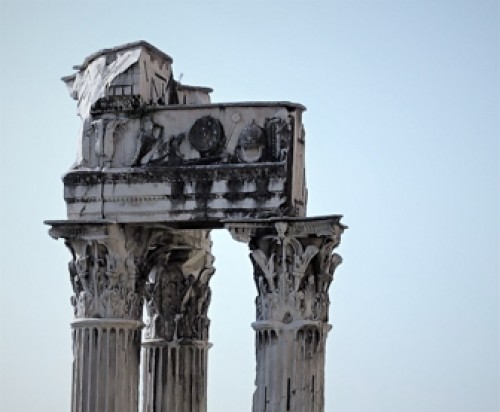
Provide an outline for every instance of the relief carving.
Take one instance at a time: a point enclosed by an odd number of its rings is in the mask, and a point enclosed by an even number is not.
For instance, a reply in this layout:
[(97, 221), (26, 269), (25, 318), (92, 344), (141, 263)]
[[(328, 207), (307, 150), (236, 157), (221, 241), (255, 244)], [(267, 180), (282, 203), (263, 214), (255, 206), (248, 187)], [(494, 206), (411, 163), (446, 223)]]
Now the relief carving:
[(239, 136), (237, 148), (237, 155), (240, 161), (247, 163), (254, 163), (260, 161), (265, 154), (266, 142), (266, 138), (263, 130), (256, 124), (254, 119), (252, 123), (244, 127)]
[(186, 139), (185, 133), (182, 133), (178, 135), (165, 136), (159, 139), (154, 147), (151, 151), (149, 158), (148, 166), (154, 166), (169, 165), (171, 166), (180, 164), (184, 160), (184, 156), (181, 150), (181, 145)]
[(289, 148), (290, 147), (293, 133), (293, 128), (291, 124), (280, 117), (274, 117), (266, 119), (264, 127), (267, 139), (267, 147), (269, 148), (271, 160), (278, 161), (283, 161), (286, 159)]
[(75, 165), (76, 168), (82, 167), (87, 168), (110, 167), (112, 163), (118, 141), (121, 139), (126, 132), (128, 125), (128, 119), (101, 119), (92, 121), (89, 119), (84, 124), (84, 129), (82, 134), (81, 149), (80, 155)]
[(287, 157), (289, 148), (292, 143), (292, 122), (281, 117), (266, 118), (263, 124), (254, 119), (240, 130), (237, 140), (230, 148), (226, 146), (226, 138), (221, 120), (211, 116), (204, 116), (196, 120), (189, 129), (177, 134), (167, 134), (163, 126), (155, 121), (151, 114), (146, 114), (140, 120), (139, 130), (135, 138), (135, 148), (130, 151), (127, 147), (129, 137), (129, 130), (136, 120), (122, 117), (108, 118), (96, 118), (90, 117), (85, 120), (81, 137), (80, 152), (74, 168), (90, 168), (115, 167), (120, 164), (135, 167), (157, 167), (196, 163), (205, 164), (220, 162), (233, 163), (283, 162)]
[(328, 290), (333, 278), (333, 274), (337, 266), (342, 262), (338, 254), (332, 254), (333, 249), (338, 245), (338, 241), (330, 236), (290, 235), (291, 227), (286, 223), (281, 222), (275, 224), (275, 234), (269, 234), (254, 237), (250, 243), (251, 251), (250, 257), (254, 266), (254, 278), (258, 294), (256, 301), (257, 319), (279, 321), (290, 323), (296, 320), (316, 320), (326, 322), (328, 318), (329, 299)]
[(188, 130), (179, 134), (165, 135), (162, 126), (154, 122), (150, 116), (144, 116), (141, 121), (140, 131), (137, 140), (137, 148), (132, 160), (131, 165), (136, 167), (141, 166), (157, 167), (178, 165), (179, 164), (223, 162), (228, 163), (256, 163), (266, 161), (281, 162), (286, 159), (292, 139), (292, 126), (289, 120), (285, 120), (281, 117), (266, 118), (263, 127), (259, 126), (255, 119), (244, 127), (239, 134), (236, 145), (229, 150), (225, 148), (226, 140), (223, 126), (219, 119), (211, 116), (204, 116), (196, 120)]
[(118, 140), (122, 138), (127, 129), (128, 125), (128, 119), (116, 119), (105, 122), (105, 129), (102, 141), (102, 147), (100, 151), (96, 151), (97, 156), (100, 156), (99, 166), (104, 167), (110, 167), (114, 156), (115, 150), (118, 144)]
[(204, 116), (195, 121), (188, 132), (175, 135), (164, 135), (162, 126), (154, 122), (149, 115), (141, 119), (141, 127), (137, 141), (137, 149), (132, 161), (132, 166), (148, 166), (152, 167), (165, 166), (173, 166), (186, 162), (199, 161), (200, 157), (204, 159), (203, 162), (219, 160), (220, 153), (225, 143), (224, 132), (220, 121), (210, 116)]
[(146, 245), (145, 231), (130, 228), (124, 229), (114, 228), (110, 237), (99, 239), (87, 239), (81, 238), (69, 239), (65, 242), (72, 254), (73, 259), (69, 263), (69, 272), (74, 294), (71, 298), (75, 318), (115, 318), (140, 320), (142, 310), (142, 287), (140, 278), (141, 266), (141, 255)]
[(211, 116), (204, 116), (197, 120), (193, 125), (189, 131), (188, 138), (192, 146), (199, 152), (202, 157), (206, 157), (210, 155), (215, 155), (222, 149), (225, 143), (225, 137), (221, 122)]
[(138, 166), (146, 164), (150, 161), (151, 157), (157, 154), (160, 146), (163, 144), (162, 140), (163, 128), (162, 126), (154, 122), (150, 116), (144, 116), (141, 120), (139, 135), (138, 134), (136, 151), (133, 157), (132, 166)]
[(146, 337), (150, 339), (164, 339), (168, 341), (174, 341), (183, 339), (198, 340), (208, 340), (209, 320), (207, 315), (211, 297), (209, 281), (215, 270), (213, 266), (213, 257), (207, 250), (180, 244), (170, 243), (152, 253), (148, 258), (148, 265), (149, 269), (145, 289), (147, 316)]

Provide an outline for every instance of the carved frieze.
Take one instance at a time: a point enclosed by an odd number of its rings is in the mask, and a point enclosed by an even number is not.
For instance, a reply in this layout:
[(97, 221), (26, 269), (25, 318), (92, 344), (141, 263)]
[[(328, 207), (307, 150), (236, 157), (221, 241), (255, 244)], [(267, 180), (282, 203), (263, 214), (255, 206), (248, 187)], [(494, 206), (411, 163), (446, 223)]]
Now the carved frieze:
[[(193, 109), (184, 109), (143, 110), (132, 115), (127, 115), (119, 111), (112, 111), (103, 116), (90, 116), (84, 120), (79, 147), (80, 153), (74, 166), (74, 170), (102, 168), (155, 168), (181, 165), (214, 164), (258, 164), (263, 162), (280, 164), (286, 160), (295, 140), (299, 141), (299, 136), (294, 136), (294, 125), (296, 117), (302, 108), (298, 106), (287, 110), (274, 107), (271, 103), (257, 110), (250, 105), (245, 108), (239, 106), (232, 108), (221, 105), (209, 105), (205, 110)], [(226, 112), (232, 112), (230, 118)]]
[(280, 104), (261, 103), (244, 105), (204, 105), (200, 107), (173, 107), (142, 111), (132, 116), (121, 113), (109, 113), (100, 117), (90, 117), (85, 120), (81, 139), (79, 159), (72, 170), (64, 176), (65, 197), (69, 219), (89, 219), (104, 218), (122, 221), (148, 221), (169, 220), (182, 221), (213, 220), (215, 225), (224, 217), (234, 218), (280, 216), (301, 216), (305, 214), (305, 196), (303, 162), (299, 156), (302, 144), (291, 150), (298, 138), (294, 133), (303, 108), (297, 105), (284, 106)]

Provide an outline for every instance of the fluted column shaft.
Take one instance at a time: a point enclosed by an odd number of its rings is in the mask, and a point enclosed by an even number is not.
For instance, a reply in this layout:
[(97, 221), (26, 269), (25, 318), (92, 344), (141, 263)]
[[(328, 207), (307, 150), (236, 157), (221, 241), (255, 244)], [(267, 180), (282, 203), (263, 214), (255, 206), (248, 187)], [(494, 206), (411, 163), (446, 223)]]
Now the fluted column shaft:
[(256, 352), (257, 374), (256, 379), (257, 387), (254, 394), (253, 407), (254, 412), (284, 411), (305, 412), (320, 412), (324, 410), (324, 372), (326, 336), (330, 328), (329, 325), (315, 325), (311, 324), (303, 326), (295, 325), (265, 325), (254, 322), (253, 326), (256, 332)]
[(142, 298), (144, 282), (141, 278), (142, 259), (147, 248), (150, 231), (143, 227), (102, 223), (75, 223), (67, 222), (54, 225), (49, 234), (56, 238), (64, 238), (72, 254), (72, 259), (69, 264), (70, 277), (74, 293), (71, 299), (76, 319), (72, 322), (73, 358), (72, 391), (71, 412), (138, 412), (138, 396), (141, 330), (143, 326), (142, 319)]
[(140, 331), (141, 323), (133, 321), (83, 319), (72, 323), (72, 331), (74, 350), (72, 392), (72, 412), (108, 412), (112, 411), (129, 412), (137, 411), (139, 373), (138, 375)]
[(211, 345), (208, 341), (209, 321), (207, 315), (211, 293), (208, 283), (213, 273), (210, 236), (207, 231), (200, 230), (177, 231), (174, 238), (159, 246), (149, 258), (150, 268), (146, 288), (146, 305), (148, 316), (143, 347), (143, 412), (206, 412), (207, 404), (207, 366), (208, 350)]
[(143, 395), (144, 399), (144, 411), (195, 411), (206, 412), (207, 394), (207, 358), (209, 346), (206, 342), (179, 342), (153, 341), (149, 340), (143, 343), (143, 371), (145, 382)]

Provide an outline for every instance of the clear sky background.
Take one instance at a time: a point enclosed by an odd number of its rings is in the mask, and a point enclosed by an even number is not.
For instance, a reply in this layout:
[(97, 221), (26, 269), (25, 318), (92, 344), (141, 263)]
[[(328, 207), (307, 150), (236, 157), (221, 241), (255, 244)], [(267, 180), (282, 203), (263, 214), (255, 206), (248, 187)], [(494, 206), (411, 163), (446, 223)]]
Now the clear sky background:
[[(1, 247), (0, 408), (3, 412), (53, 412), (70, 410), (71, 353), (70, 326), (72, 313), (67, 265), (70, 255), (62, 243), (50, 239), (42, 220), (65, 218), (61, 176), (74, 161), (79, 123), (76, 106), (59, 79), (94, 51), (143, 38), (174, 57), (174, 77), (183, 73), (183, 83), (214, 87), (213, 101), (288, 100), (304, 104), (308, 109), (305, 114), (309, 216), (340, 213), (349, 227), (338, 251), (345, 259), (330, 290), (332, 331), (327, 344), (326, 412), (495, 412), (500, 410), (500, 285), (499, 281), (500, 221), (500, 8), (497, 1), (489, 0), (165, 1), (44, 1), (0, 0)], [(222, 232), (213, 233), (217, 270), (213, 283), (209, 394), (209, 412), (250, 411), (255, 369), (252, 328), (255, 292), (247, 249)]]

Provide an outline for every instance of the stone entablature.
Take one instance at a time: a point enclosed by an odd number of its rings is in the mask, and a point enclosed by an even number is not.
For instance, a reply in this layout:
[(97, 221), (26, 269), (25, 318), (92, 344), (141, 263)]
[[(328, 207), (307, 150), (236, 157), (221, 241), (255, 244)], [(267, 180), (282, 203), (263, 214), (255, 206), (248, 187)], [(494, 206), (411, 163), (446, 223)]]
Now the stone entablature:
[(304, 178), (304, 133), (302, 125), (303, 106), (285, 102), (254, 103), (248, 103), (171, 106), (161, 109), (151, 109), (126, 117), (118, 113), (95, 116), (85, 122), (80, 144), (80, 159), (64, 177), (65, 197), (69, 219), (115, 219), (119, 221), (213, 221), (214, 226), (223, 218), (238, 218), (280, 216), (303, 216), (305, 212), (306, 194)]
[(77, 73), (63, 78), (73, 98), (78, 101), (78, 112), (82, 122), (77, 158), (72, 168), (63, 178), (68, 220), (112, 219), (121, 222), (190, 221), (195, 223), (205, 221), (212, 227), (220, 227), (222, 219), (263, 218), (273, 216), (305, 216), (306, 192), (304, 173), (304, 146), (305, 134), (302, 123), (303, 105), (289, 102), (248, 102), (211, 104), (210, 98), (211, 88), (183, 85), (173, 79), (172, 58), (146, 42), (141, 41), (99, 51), (86, 58), (83, 64), (75, 67)]

